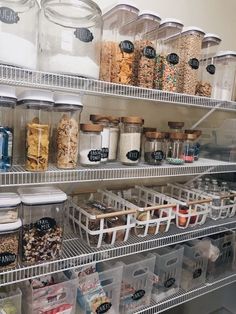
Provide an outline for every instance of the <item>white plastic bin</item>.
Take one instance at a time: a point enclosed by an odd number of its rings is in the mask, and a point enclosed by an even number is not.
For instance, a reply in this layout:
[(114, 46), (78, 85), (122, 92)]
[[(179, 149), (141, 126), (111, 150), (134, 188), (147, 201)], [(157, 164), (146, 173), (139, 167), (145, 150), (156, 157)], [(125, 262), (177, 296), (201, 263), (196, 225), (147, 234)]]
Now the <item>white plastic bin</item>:
[[(25, 314), (25, 313), (21, 311), (22, 294), (20, 289), (18, 288), (15, 290), (11, 290), (11, 288), (7, 287), (3, 287), (0, 292), (0, 313), (5, 314), (9, 313), (20, 314)], [(7, 309), (9, 309), (9, 307), (11, 312), (8, 312)]]

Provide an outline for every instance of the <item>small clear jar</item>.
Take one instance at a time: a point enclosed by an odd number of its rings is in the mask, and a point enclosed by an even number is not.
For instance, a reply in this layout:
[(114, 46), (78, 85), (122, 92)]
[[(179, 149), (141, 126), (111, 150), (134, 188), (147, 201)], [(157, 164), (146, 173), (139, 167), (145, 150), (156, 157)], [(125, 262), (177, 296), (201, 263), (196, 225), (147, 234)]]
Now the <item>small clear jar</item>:
[(122, 164), (127, 165), (136, 165), (138, 164), (140, 159), (141, 141), (142, 126), (144, 122), (144, 120), (140, 117), (122, 117), (121, 120), (122, 124), (121, 125), (120, 135), (119, 150), (119, 159)]
[(14, 193), (0, 193), (0, 224), (4, 224), (16, 222), (19, 216), (19, 210), (21, 202), (21, 200), (18, 194)]
[(148, 127), (144, 127), (142, 128), (141, 143), (141, 158), (143, 162), (144, 160), (144, 147), (146, 139), (145, 133), (150, 132), (156, 132), (157, 130), (156, 128)]
[(99, 124), (81, 124), (80, 139), (79, 160), (80, 164), (83, 166), (98, 166), (101, 162), (102, 139), (101, 133), (103, 130), (103, 126)]
[[(49, 151), (50, 132), (51, 120), (51, 112), (54, 104), (53, 93), (49, 91), (39, 90), (26, 90), (20, 94), (17, 104), (19, 115), (16, 122), (19, 126), (18, 141), (17, 145), (19, 150), (26, 154), (24, 161), (26, 171), (45, 171), (48, 169)], [(20, 160), (23, 159), (20, 155)]]
[(4, 85), (0, 85), (0, 142), (0, 172), (8, 171), (11, 169), (13, 156), (13, 151), (14, 121), (13, 119), (14, 115), (14, 110), (16, 103), (16, 96), (15, 89), (12, 87)]
[(38, 18), (39, 6), (38, 1), (34, 0), (18, 1), (13, 1), (1, 0), (0, 17), (0, 31), (0, 40), (1, 44), (0, 55), (0, 64), (4, 64), (24, 68), (35, 70), (37, 66), (38, 22)]
[(117, 154), (119, 139), (120, 128), (119, 127), (120, 119), (119, 117), (111, 116), (109, 117), (110, 121), (110, 133), (109, 146), (109, 150), (108, 161), (115, 161), (117, 158)]
[(109, 116), (95, 115), (90, 115), (90, 120), (95, 124), (102, 125), (103, 127), (103, 129), (101, 133), (102, 139), (101, 159), (102, 164), (103, 163), (106, 163), (108, 160), (109, 152), (110, 134), (110, 118)]
[(78, 157), (79, 138), (80, 118), (83, 106), (81, 102), (81, 97), (77, 95), (57, 94), (53, 96), (55, 103), (53, 111), (53, 118), (56, 120), (54, 124), (53, 135), (53, 144), (56, 149), (52, 149), (54, 155), (56, 150), (56, 165), (60, 169), (73, 169), (77, 167)]
[(199, 142), (199, 138), (202, 134), (202, 131), (201, 130), (197, 130), (193, 129), (195, 130), (185, 130), (186, 135), (187, 134), (191, 134), (195, 135), (195, 137), (193, 141), (194, 153), (194, 161), (197, 161), (199, 158), (201, 147), (200, 143)]
[(171, 151), (170, 137), (170, 133), (168, 132), (161, 132), (165, 135), (163, 143), (164, 147), (164, 149), (165, 159), (169, 157), (170, 157)]
[(196, 140), (196, 136), (193, 132), (193, 134), (186, 134), (186, 139), (184, 143), (183, 158), (185, 163), (193, 163), (194, 161), (194, 141)]
[(159, 132), (147, 132), (145, 133), (146, 139), (144, 147), (144, 161), (149, 164), (154, 165), (161, 165), (163, 162), (165, 158), (165, 147), (164, 145), (165, 133)]
[(167, 158), (167, 162), (170, 164), (178, 165), (182, 165), (184, 162), (183, 156), (184, 148), (184, 141), (186, 140), (187, 136), (185, 133), (176, 132), (174, 133), (170, 133), (171, 146), (170, 157)]
[(178, 132), (182, 133), (183, 131), (184, 126), (184, 122), (179, 122), (169, 121), (168, 124), (169, 128), (171, 133), (180, 133)]

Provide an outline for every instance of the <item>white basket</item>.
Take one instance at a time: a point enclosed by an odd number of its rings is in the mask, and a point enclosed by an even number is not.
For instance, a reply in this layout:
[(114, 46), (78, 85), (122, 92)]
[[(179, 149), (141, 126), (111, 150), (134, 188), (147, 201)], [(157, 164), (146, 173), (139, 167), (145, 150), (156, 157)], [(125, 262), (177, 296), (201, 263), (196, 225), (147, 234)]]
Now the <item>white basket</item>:
[[(169, 230), (171, 221), (175, 218), (172, 208), (176, 205), (170, 202), (164, 195), (158, 195), (153, 191), (147, 188), (140, 186), (135, 186), (135, 187), (125, 191), (119, 192), (117, 196), (114, 191), (108, 191), (108, 193), (114, 197), (119, 199), (125, 205), (125, 209), (136, 209), (136, 214), (135, 221), (136, 225), (135, 230), (135, 234), (140, 237), (144, 237), (148, 235), (155, 235), (161, 232), (166, 232)], [(155, 212), (158, 212), (158, 217), (154, 216)]]
[(189, 190), (178, 185), (169, 184), (162, 188), (163, 194), (155, 190), (159, 188), (152, 188), (152, 191), (154, 191), (158, 197), (165, 196), (169, 203), (174, 203), (175, 205), (174, 212), (176, 216), (176, 225), (178, 228), (185, 229), (189, 227), (194, 227), (197, 225), (203, 225), (206, 221), (207, 216), (209, 215), (211, 199), (207, 198), (203, 195), (199, 195)]
[[(115, 197), (111, 194), (104, 191), (99, 191), (96, 195), (96, 199), (97, 199), (108, 206), (116, 210), (118, 210), (111, 213), (107, 213), (96, 215), (92, 215), (82, 208), (72, 203), (69, 207), (69, 221), (73, 228), (75, 233), (78, 233), (83, 240), (87, 242), (89, 246), (98, 248), (104, 245), (113, 245), (117, 242), (126, 242), (130, 235), (131, 230), (135, 227), (135, 223), (134, 218), (136, 212), (135, 209), (125, 210), (125, 205), (124, 201), (117, 197)], [(121, 215), (124, 219), (124, 224), (118, 226), (112, 227), (107, 227), (106, 222), (107, 219), (117, 217)], [(97, 226), (98, 226), (97, 230), (92, 229), (92, 223), (96, 222)]]

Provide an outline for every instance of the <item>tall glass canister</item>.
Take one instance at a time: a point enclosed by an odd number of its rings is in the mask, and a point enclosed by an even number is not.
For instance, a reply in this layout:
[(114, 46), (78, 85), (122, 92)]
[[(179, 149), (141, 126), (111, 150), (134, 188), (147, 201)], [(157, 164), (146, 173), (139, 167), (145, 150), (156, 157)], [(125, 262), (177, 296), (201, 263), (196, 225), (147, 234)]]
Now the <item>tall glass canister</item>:
[(42, 0), (42, 9), (40, 14), (39, 43), (39, 58), (40, 70), (68, 74), (97, 79), (99, 77), (100, 55), (100, 50), (102, 26), (101, 10), (93, 0)]
[(117, 158), (117, 154), (119, 138), (120, 129), (119, 128), (120, 118), (115, 116), (109, 116), (110, 122), (110, 133), (109, 146), (109, 150), (108, 161), (115, 161)]

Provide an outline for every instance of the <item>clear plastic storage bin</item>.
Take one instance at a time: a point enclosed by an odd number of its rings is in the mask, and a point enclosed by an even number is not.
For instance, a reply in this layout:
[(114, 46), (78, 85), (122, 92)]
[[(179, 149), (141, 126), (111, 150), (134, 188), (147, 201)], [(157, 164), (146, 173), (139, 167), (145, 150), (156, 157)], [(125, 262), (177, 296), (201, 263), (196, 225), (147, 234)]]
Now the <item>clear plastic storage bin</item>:
[(153, 285), (152, 297), (157, 303), (164, 299), (178, 292), (180, 288), (182, 269), (183, 255), (184, 249), (183, 247), (177, 248), (164, 247), (157, 250), (154, 254), (156, 257), (156, 261), (154, 273), (158, 278), (158, 282)]
[(64, 210), (65, 202), (67, 199), (67, 195), (59, 189), (54, 187), (39, 187), (33, 188), (20, 188), (18, 189), (22, 202), (22, 217), (23, 223), (21, 239), (21, 260), (24, 265), (30, 265), (51, 260), (58, 259), (61, 255), (63, 239), (64, 215)]
[(202, 251), (199, 247), (200, 240), (193, 240), (182, 245), (184, 248), (184, 252), (183, 265), (182, 272), (181, 287), (182, 288), (186, 291), (196, 288), (200, 286), (206, 282), (206, 276), (208, 260), (207, 255), (208, 257), (208, 252), (204, 255)]
[[(4, 85), (0, 85), (0, 111), (1, 109), (0, 123), (0, 172), (9, 171), (12, 165), (13, 151), (13, 147), (14, 125), (14, 110), (16, 103), (16, 96), (15, 89), (16, 88)], [(1, 37), (1, 31), (0, 34)], [(0, 11), (1, 13), (1, 8)]]
[(119, 4), (108, 10), (104, 13), (103, 18), (104, 23), (103, 26), (103, 34), (101, 55), (100, 78), (102, 80), (117, 83), (130, 84), (132, 79), (132, 67), (134, 59), (134, 42), (133, 44), (134, 35), (131, 36), (123, 31), (122, 33), (122, 27), (126, 24), (137, 18), (139, 11), (133, 4), (128, 4), (120, 2)]
[(0, 224), (4, 224), (9, 223), (16, 222), (18, 218), (19, 213), (19, 209), (21, 202), (21, 200), (19, 196), (15, 193), (0, 193)]
[(91, 0), (65, 0), (61, 1), (57, 0), (42, 0), (42, 7), (39, 19), (40, 24), (39, 31), (39, 60), (40, 70), (60, 73), (69, 74), (98, 79), (99, 75), (100, 57), (100, 52), (102, 25), (101, 11), (97, 4)]
[(34, 0), (18, 1), (10, 1), (4, 0), (1, 1), (0, 20), (0, 40), (1, 44), (0, 57), (0, 63), (13, 66), (35, 70), (37, 66), (37, 56), (38, 20), (38, 16), (39, 6), (38, 1)]
[(130, 209), (125, 207), (125, 201), (106, 191), (98, 191), (98, 193), (86, 195), (81, 195), (81, 198), (73, 198), (76, 204), (72, 204), (69, 209), (69, 221), (75, 233), (79, 234), (82, 239), (87, 242), (89, 246), (96, 247), (100, 247), (103, 245), (112, 245), (116, 243), (127, 241), (131, 233), (131, 231), (135, 226), (135, 222), (134, 218), (135, 214), (135, 209)]
[(13, 287), (7, 288), (9, 287), (3, 287), (1, 288), (0, 289), (0, 313), (5, 314), (26, 314), (21, 311), (22, 295), (20, 288), (14, 289), (11, 288)]

